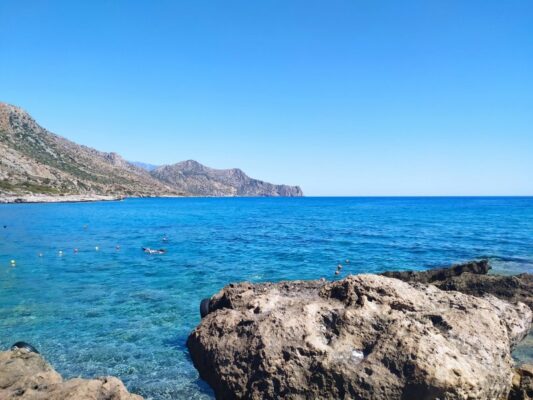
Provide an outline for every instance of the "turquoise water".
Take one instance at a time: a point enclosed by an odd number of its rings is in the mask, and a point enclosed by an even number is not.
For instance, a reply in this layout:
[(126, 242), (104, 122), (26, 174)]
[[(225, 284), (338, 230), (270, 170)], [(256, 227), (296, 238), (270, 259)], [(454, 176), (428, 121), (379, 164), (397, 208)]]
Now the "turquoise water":
[[(348, 273), (375, 272), (392, 269), (414, 269), (440, 266), (481, 257), (490, 257), (496, 270), (504, 273), (533, 272), (533, 198), (283, 198), (190, 199), (134, 199), (121, 202), (72, 204), (0, 205), (0, 348), (5, 349), (18, 340), (30, 341), (65, 377), (108, 375), (120, 376), (129, 389), (150, 399), (196, 399), (213, 398), (210, 389), (200, 380), (190, 361), (185, 345), (188, 334), (199, 321), (198, 305), (201, 299), (214, 293), (229, 282), (295, 279), (333, 278), (337, 263), (344, 263), (343, 276)], [(140, 250), (145, 246), (168, 249), (166, 255), (147, 255)], [(524, 359), (533, 359), (530, 342), (519, 354)]]

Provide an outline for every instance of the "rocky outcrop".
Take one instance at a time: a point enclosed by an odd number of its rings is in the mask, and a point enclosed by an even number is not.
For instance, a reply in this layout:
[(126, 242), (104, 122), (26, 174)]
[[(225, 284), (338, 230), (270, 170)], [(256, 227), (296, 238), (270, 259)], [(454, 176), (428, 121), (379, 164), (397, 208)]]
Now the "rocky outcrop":
[(432, 269), (425, 271), (398, 271), (386, 272), (382, 275), (410, 282), (430, 283), (443, 290), (450, 291), (457, 291), (476, 296), (483, 296), (487, 294), (491, 294), (499, 298), (513, 303), (522, 302), (526, 304), (533, 310), (533, 274), (523, 274), (511, 276), (497, 275), (492, 275), (488, 274), (490, 267), (488, 260), (481, 260), (453, 266), (449, 268)]
[(25, 349), (15, 349), (10, 351), (0, 352), (0, 399), (7, 400), (118, 400), (142, 400), (141, 396), (129, 393), (121, 381), (114, 377), (102, 377), (94, 379), (86, 379), (76, 378), (65, 381), (40, 355)]
[(164, 166), (155, 169), (150, 172), (152, 176), (177, 190), (182, 190), (198, 196), (274, 196), (295, 197), (303, 195), (302, 191), (298, 186), (276, 185), (250, 178), (241, 169), (227, 169), (225, 170), (209, 168), (193, 160), (189, 160), (172, 165)]
[(208, 306), (208, 314), (191, 334), (187, 343), (192, 359), (202, 378), (210, 384), (219, 399), (311, 399), (428, 399), (505, 399), (511, 390), (514, 371), (510, 351), (530, 330), (532, 311), (523, 303), (512, 304), (492, 296), (476, 297), (454, 291), (445, 291), (424, 283), (408, 283), (389, 277), (374, 275), (357, 275), (335, 282), (303, 281), (257, 284), (246, 283), (229, 285), (210, 299)]

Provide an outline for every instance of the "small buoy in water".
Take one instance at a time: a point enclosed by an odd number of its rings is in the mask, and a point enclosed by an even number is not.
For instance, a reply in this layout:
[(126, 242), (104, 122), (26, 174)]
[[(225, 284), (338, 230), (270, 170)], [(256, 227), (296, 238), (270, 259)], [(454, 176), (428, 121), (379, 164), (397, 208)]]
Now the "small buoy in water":
[(43, 253), (39, 253), (38, 255), (39, 257), (43, 257)]
[(338, 269), (335, 273), (335, 275), (339, 275), (340, 273), (340, 272)]
[(85, 229), (85, 231), (88, 227), (88, 226), (86, 223), (84, 226), (83, 224), (83, 229)]
[(345, 262), (348, 263), (351, 261), (348, 259), (346, 259)]
[(78, 253), (78, 249), (76, 248), (74, 248), (74, 253)]
[(13, 258), (10, 262), (12, 265), (16, 264), (16, 262)]
[(116, 245), (115, 247), (117, 251), (120, 250), (121, 246), (120, 248), (120, 245)]
[(98, 251), (99, 251), (99, 247), (97, 246), (95, 246), (95, 250)]
[(58, 253), (60, 257), (61, 256), (63, 255), (63, 251), (60, 250)]
[(340, 264), (338, 264), (337, 269), (340, 270), (344, 267)]

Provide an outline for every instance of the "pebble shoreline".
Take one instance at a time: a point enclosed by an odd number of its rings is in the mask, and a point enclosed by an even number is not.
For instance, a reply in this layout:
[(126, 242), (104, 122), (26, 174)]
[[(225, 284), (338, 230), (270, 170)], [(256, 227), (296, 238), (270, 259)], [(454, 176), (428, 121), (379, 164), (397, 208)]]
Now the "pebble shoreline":
[(123, 197), (100, 195), (72, 195), (54, 196), (38, 194), (30, 194), (28, 195), (8, 195), (0, 196), (0, 204), (27, 203), (58, 203), (81, 202), (111, 201), (119, 201)]

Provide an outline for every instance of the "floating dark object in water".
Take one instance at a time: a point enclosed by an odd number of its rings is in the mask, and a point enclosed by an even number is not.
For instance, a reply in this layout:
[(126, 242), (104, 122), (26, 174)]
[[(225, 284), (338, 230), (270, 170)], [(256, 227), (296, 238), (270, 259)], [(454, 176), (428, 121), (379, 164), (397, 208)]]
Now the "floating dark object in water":
[(201, 318), (203, 318), (209, 314), (210, 299), (209, 298), (205, 298), (201, 300), (200, 305), (200, 312)]
[(165, 254), (166, 252), (166, 250), (164, 249), (157, 249), (145, 248), (143, 247), (142, 249), (145, 253), (150, 254)]
[(4, 225), (3, 228), (6, 229), (7, 227), (7, 225)]
[(20, 349), (25, 349), (29, 351), (29, 352), (33, 352), (37, 354), (39, 354), (39, 352), (35, 347), (28, 343), (23, 341), (20, 341), (15, 343), (11, 346), (11, 350)]

